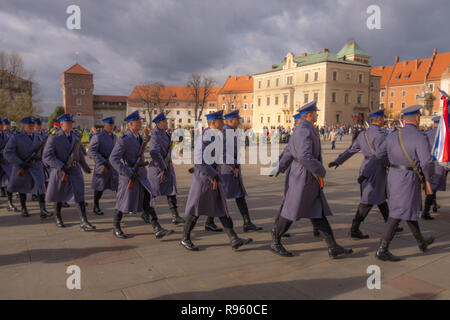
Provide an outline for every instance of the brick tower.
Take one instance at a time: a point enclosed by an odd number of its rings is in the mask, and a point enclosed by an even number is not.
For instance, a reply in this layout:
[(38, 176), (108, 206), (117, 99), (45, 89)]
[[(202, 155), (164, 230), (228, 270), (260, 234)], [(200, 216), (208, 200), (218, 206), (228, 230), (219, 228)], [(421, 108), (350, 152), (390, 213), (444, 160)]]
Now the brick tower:
[(64, 112), (73, 114), (75, 122), (73, 126), (77, 127), (79, 126), (83, 129), (90, 129), (94, 124), (93, 95), (94, 86), (93, 79), (93, 74), (77, 63), (62, 73), (62, 80), (61, 84), (63, 101)]

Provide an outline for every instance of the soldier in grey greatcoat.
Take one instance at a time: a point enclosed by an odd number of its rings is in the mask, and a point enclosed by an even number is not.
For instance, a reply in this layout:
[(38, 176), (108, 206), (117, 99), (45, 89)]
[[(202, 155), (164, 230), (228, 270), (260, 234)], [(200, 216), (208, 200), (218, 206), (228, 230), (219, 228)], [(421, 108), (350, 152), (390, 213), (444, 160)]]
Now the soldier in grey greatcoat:
[(91, 172), (83, 154), (78, 136), (72, 129), (73, 123), (73, 118), (71, 114), (64, 114), (57, 119), (61, 125), (61, 129), (48, 139), (43, 152), (43, 161), (50, 169), (49, 181), (45, 198), (46, 202), (56, 202), (56, 223), (57, 227), (65, 227), (61, 215), (61, 210), (63, 206), (63, 202), (72, 201), (78, 203), (80, 214), (80, 228), (84, 231), (91, 231), (97, 229), (89, 223), (86, 214), (86, 207), (84, 195), (84, 178), (81, 169), (87, 173)]
[[(361, 199), (349, 233), (350, 237), (354, 239), (365, 239), (370, 237), (362, 233), (359, 228), (361, 224), (365, 219), (374, 205), (377, 205), (382, 215), (385, 222), (387, 222), (389, 215), (389, 208), (387, 202), (386, 186), (387, 174), (386, 164), (379, 162), (377, 166), (372, 169), (376, 170), (369, 180), (364, 181), (361, 185)], [(337, 159), (329, 163), (328, 168), (336, 168), (342, 164), (355, 154), (361, 151), (365, 157), (361, 165), (360, 172), (362, 172), (370, 159), (385, 139), (387, 135), (383, 132), (382, 128), (384, 124), (384, 115), (385, 109), (378, 109), (369, 113), (369, 118), (371, 122), (370, 126), (365, 130), (361, 131), (349, 148), (339, 155)], [(399, 227), (396, 232), (403, 231)]]
[(389, 207), (389, 217), (386, 230), (383, 235), (380, 246), (376, 254), (377, 258), (384, 261), (397, 261), (401, 259), (389, 253), (389, 245), (393, 238), (397, 227), (401, 220), (406, 221), (412, 233), (418, 242), (420, 250), (425, 251), (434, 240), (433, 236), (424, 240), (419, 227), (418, 217), (422, 208), (421, 193), (422, 179), (420, 169), (426, 181), (432, 181), (434, 168), (433, 161), (431, 157), (429, 144), (425, 135), (417, 129), (420, 122), (420, 113), (421, 105), (415, 105), (402, 110), (405, 126), (388, 135), (384, 142), (376, 150), (375, 156), (371, 158), (361, 174), (359, 182), (369, 179), (376, 172), (373, 168), (377, 166), (377, 162), (389, 162), (390, 167), (387, 179), (387, 191)]
[(8, 205), (7, 210), (16, 212), (19, 211), (13, 203), (13, 193), (6, 191), (9, 183), (9, 179), (11, 171), (11, 165), (8, 160), (3, 157), (3, 152), (6, 145), (8, 141), (13, 134), (11, 130), (11, 124), (9, 118), (3, 118), (2, 121), (3, 125), (1, 126), (2, 128), (0, 140), (1, 140), (0, 149), (0, 165), (2, 173), (1, 176), (0, 184), (3, 193), (3, 189), (7, 196)]
[[(435, 219), (430, 215), (430, 210), (432, 206), (434, 206), (433, 210), (437, 212), (436, 195), (437, 191), (446, 191), (446, 186), (448, 170), (444, 167), (440, 165), (436, 162), (434, 162), (434, 174), (433, 179), (434, 180), (430, 181), (433, 193), (429, 195), (426, 195), (424, 206), (421, 216), (422, 219), (427, 220), (431, 220)], [(433, 128), (425, 133), (428, 140), (431, 153), (435, 140), (436, 134), (438, 129), (440, 118), (439, 116), (432, 118), (433, 124)]]
[(116, 213), (113, 220), (113, 233), (116, 237), (124, 239), (127, 238), (120, 226), (121, 221), (124, 213), (134, 212), (142, 212), (141, 216), (146, 223), (151, 223), (157, 239), (160, 239), (167, 235), (173, 233), (173, 230), (166, 230), (159, 224), (155, 209), (151, 206), (152, 196), (152, 191), (147, 176), (147, 171), (145, 166), (149, 164), (145, 161), (145, 150), (147, 142), (139, 133), (142, 123), (139, 113), (136, 111), (129, 115), (124, 119), (127, 123), (128, 129), (117, 141), (109, 157), (109, 161), (112, 167), (118, 172), (119, 176), (118, 188), (116, 202)]
[[(34, 117), (34, 122), (35, 126), (34, 127), (34, 131), (35, 135), (41, 137), (39, 138), (45, 139), (49, 136), (49, 132), (47, 130), (43, 130), (42, 127), (42, 120), (38, 117)], [(46, 187), (48, 183), (48, 175), (49, 177), (48, 168), (44, 165), (42, 164), (44, 169), (45, 183)], [(34, 194), (32, 196), (32, 200), (35, 201), (39, 201), (39, 199), (38, 195)], [(41, 164), (42, 162), (42, 156), (40, 160)], [(45, 194), (44, 196), (44, 202), (45, 200)]]
[(37, 194), (39, 199), (40, 213), (41, 218), (45, 218), (53, 214), (46, 210), (45, 203), (45, 182), (44, 171), (41, 159), (45, 139), (39, 136), (34, 133), (34, 119), (31, 117), (26, 117), (21, 120), (23, 130), (12, 136), (5, 147), (3, 153), (4, 158), (11, 164), (11, 171), (7, 191), (11, 193), (19, 193), (22, 215), (27, 218), (29, 215), (26, 203), (27, 194)]
[(148, 168), (148, 180), (149, 180), (153, 196), (166, 196), (172, 216), (172, 223), (176, 225), (184, 223), (184, 219), (180, 217), (178, 211), (176, 194), (177, 194), (175, 171), (171, 160), (172, 142), (170, 135), (167, 133), (168, 125), (167, 119), (163, 111), (152, 120), (157, 125), (151, 136), (149, 150), (151, 161)]
[(97, 215), (102, 215), (104, 214), (100, 208), (99, 203), (104, 191), (107, 190), (117, 191), (118, 185), (118, 172), (113, 168), (109, 162), (109, 157), (116, 142), (117, 138), (113, 132), (114, 128), (114, 121), (113, 117), (109, 117), (102, 120), (104, 125), (103, 129), (93, 136), (90, 142), (88, 153), (89, 157), (94, 160), (95, 164), (93, 173), (91, 186), (94, 191), (94, 203), (93, 212)]
[(329, 207), (322, 189), (323, 187), (323, 181), (326, 171), (322, 164), (321, 147), (319, 134), (313, 124), (317, 121), (317, 112), (316, 101), (313, 101), (298, 109), (302, 119), (289, 141), (289, 149), (294, 160), (291, 165), (289, 176), (288, 189), (285, 196), (283, 206), (280, 217), (275, 224), (272, 234), (272, 241), (270, 245), (271, 250), (281, 256), (292, 256), (291, 252), (287, 251), (281, 243), (281, 237), (289, 228), (293, 222), (303, 218), (310, 218), (315, 228), (323, 234), (327, 243), (330, 257), (335, 258), (340, 255), (354, 252), (350, 249), (346, 249), (338, 245), (335, 240), (332, 229), (328, 222), (326, 216), (331, 215), (331, 211)]
[[(220, 167), (222, 159), (218, 160), (216, 156), (217, 148), (222, 148), (223, 144), (222, 136), (223, 122), (223, 109), (206, 115), (209, 128), (206, 129), (203, 134), (195, 143), (198, 149), (201, 142), (201, 155), (197, 154), (200, 149), (196, 150), (194, 155), (195, 163), (192, 182), (189, 192), (185, 209), (186, 219), (184, 227), (184, 236), (180, 242), (183, 247), (192, 251), (197, 251), (198, 247), (193, 244), (190, 235), (200, 215), (204, 215), (210, 217), (218, 217), (231, 241), (231, 246), (234, 251), (243, 245), (250, 243), (253, 239), (242, 239), (238, 237), (233, 227), (233, 222), (228, 212), (225, 192), (220, 181)], [(210, 144), (216, 147), (211, 150)], [(205, 149), (209, 149), (210, 153), (206, 152)], [(222, 152), (218, 157), (223, 157)]]

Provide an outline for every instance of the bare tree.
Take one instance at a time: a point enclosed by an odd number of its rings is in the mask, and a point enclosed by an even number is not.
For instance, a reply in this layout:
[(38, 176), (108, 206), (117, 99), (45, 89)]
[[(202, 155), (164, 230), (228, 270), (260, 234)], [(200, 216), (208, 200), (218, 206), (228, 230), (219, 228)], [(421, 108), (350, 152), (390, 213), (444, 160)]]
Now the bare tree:
[(226, 94), (225, 97), (224, 103), (226, 107), (226, 110), (231, 110), (231, 108), (234, 104), (235, 109), (236, 109), (240, 108), (237, 106), (242, 106), (242, 100), (237, 96), (233, 94)]
[(137, 88), (137, 97), (131, 100), (131, 102), (136, 103), (148, 113), (150, 126), (151, 126), (153, 114), (154, 110), (158, 110), (159, 112), (163, 112), (165, 108), (173, 102), (174, 97), (170, 89), (167, 89), (163, 82), (159, 81), (156, 81), (149, 84), (144, 85)]
[(202, 77), (200, 74), (194, 73), (189, 76), (187, 83), (187, 87), (189, 88), (189, 93), (192, 98), (194, 102), (194, 121), (200, 121), (202, 116), (204, 107), (207, 102), (208, 98), (213, 92), (213, 86), (215, 81), (212, 78), (204, 76)]

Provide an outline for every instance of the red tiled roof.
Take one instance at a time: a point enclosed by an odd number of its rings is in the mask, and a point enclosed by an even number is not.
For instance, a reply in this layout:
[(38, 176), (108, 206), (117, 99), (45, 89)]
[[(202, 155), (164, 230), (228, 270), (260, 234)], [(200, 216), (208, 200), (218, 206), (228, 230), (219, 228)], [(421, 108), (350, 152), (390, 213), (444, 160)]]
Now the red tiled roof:
[(90, 72), (82, 66), (79, 64), (77, 63), (65, 71), (64, 72), (64, 73), (79, 74), (92, 75), (92, 73)]
[(229, 76), (224, 85), (220, 91), (219, 94), (231, 93), (246, 92), (253, 92), (253, 89), (254, 79), (252, 75), (245, 75), (243, 76)]
[[(190, 89), (185, 86), (166, 86), (162, 89), (161, 98), (164, 99), (168, 99), (169, 95), (169, 91), (172, 96), (172, 101), (191, 101), (193, 100)], [(145, 95), (146, 89), (148, 93), (152, 91), (152, 86), (148, 85), (137, 85), (133, 90), (128, 99), (130, 101), (136, 100)], [(207, 101), (217, 101), (217, 95), (221, 87), (212, 87), (211, 93), (208, 97)], [(203, 90), (201, 90), (202, 95)]]
[(126, 103), (128, 97), (126, 96), (122, 96), (104, 95), (94, 95), (93, 98), (94, 103), (97, 102), (121, 102)]

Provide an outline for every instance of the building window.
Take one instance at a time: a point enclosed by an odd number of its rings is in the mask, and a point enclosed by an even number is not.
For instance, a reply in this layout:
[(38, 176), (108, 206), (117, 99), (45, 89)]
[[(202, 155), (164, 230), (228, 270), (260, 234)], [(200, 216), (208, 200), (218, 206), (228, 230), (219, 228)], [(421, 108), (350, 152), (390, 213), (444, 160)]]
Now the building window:
[(357, 104), (362, 104), (362, 94), (358, 94), (357, 97)]
[(279, 98), (277, 95), (275, 98), (275, 105), (278, 105)]
[(434, 91), (434, 84), (429, 84), (429, 89), (432, 91)]
[(305, 78), (304, 82), (307, 83), (308, 81), (309, 74), (307, 73), (305, 73)]
[(267, 88), (270, 88), (270, 80), (267, 80)]
[(380, 95), (381, 93), (381, 97), (384, 97), (385, 96), (385, 92), (383, 91), (381, 91)]
[(281, 117), (282, 116), (278, 115), (278, 123), (282, 122), (281, 121)]
[(393, 109), (394, 108), (394, 104), (392, 103), (390, 103), (390, 108)]
[(405, 104), (406, 106), (405, 102), (402, 102), (401, 107), (402, 109), (405, 108)]
[(225, 111), (226, 106), (224, 103), (222, 106), (223, 111), (224, 109)]
[(235, 105), (233, 104), (231, 104), (231, 110), (234, 110), (235, 109)]
[(188, 115), (191, 115), (191, 111), (189, 109), (188, 111)]
[(380, 109), (383, 109), (384, 107), (384, 103), (381, 103), (380, 105)]
[(340, 123), (340, 114), (336, 114), (336, 122), (339, 123)]
[(261, 125), (263, 122), (263, 116), (261, 116)]
[(258, 81), (258, 87), (260, 90), (261, 86), (261, 81)]
[(314, 81), (318, 81), (318, 72), (315, 72), (314, 75)]
[(243, 99), (246, 100), (246, 96), (244, 95)]
[(317, 101), (318, 99), (318, 93), (314, 93), (314, 100)]
[(247, 119), (247, 123), (250, 123), (250, 117), (248, 115)]
[(406, 95), (406, 91), (402, 91), (402, 96), (405, 97)]
[(284, 95), (284, 104), (287, 104), (288, 102), (288, 95)]
[(372, 82), (370, 82), (370, 87), (373, 88), (374, 87), (374, 83)]
[(178, 122), (181, 123), (182, 121), (181, 117), (180, 119), (179, 117)]
[(247, 110), (248, 109), (248, 105), (246, 102), (244, 105), (244, 110)]
[(80, 93), (81, 95), (85, 95), (85, 89), (80, 89)]
[(331, 99), (332, 102), (336, 102), (336, 92), (332, 92)]
[(76, 113), (77, 117), (81, 117), (82, 115), (82, 113), (80, 112), (78, 112)]
[(333, 81), (337, 81), (337, 73), (335, 70), (333, 73)]
[(270, 123), (270, 117), (267, 117), (267, 121), (269, 125)]
[(73, 95), (77, 95), (78, 91), (78, 89), (72, 89), (72, 93)]
[(363, 74), (360, 74), (359, 77), (359, 83), (363, 83)]
[(258, 98), (258, 106), (261, 106), (261, 98)]
[(349, 80), (350, 80), (350, 73), (346, 73), (346, 79)]
[(309, 100), (309, 95), (308, 94), (304, 94), (304, 103), (307, 103)]
[(344, 98), (344, 103), (347, 104), (349, 103), (349, 94), (347, 93), (345, 93)]
[(276, 87), (280, 86), (279, 85), (279, 78), (277, 78), (276, 81)]
[(78, 105), (82, 105), (82, 99), (76, 99), (76, 104)]
[(394, 91), (391, 91), (391, 97), (394, 97)]
[(192, 105), (190, 103), (186, 105), (189, 107)]
[(178, 116), (180, 114), (180, 110), (177, 110), (176, 113)]
[(187, 120), (188, 123), (191, 123), (191, 119), (189, 117)]
[(267, 97), (266, 100), (266, 105), (269, 106), (270, 104), (270, 97)]
[(251, 107), (252, 111), (254, 106), (252, 102)]

